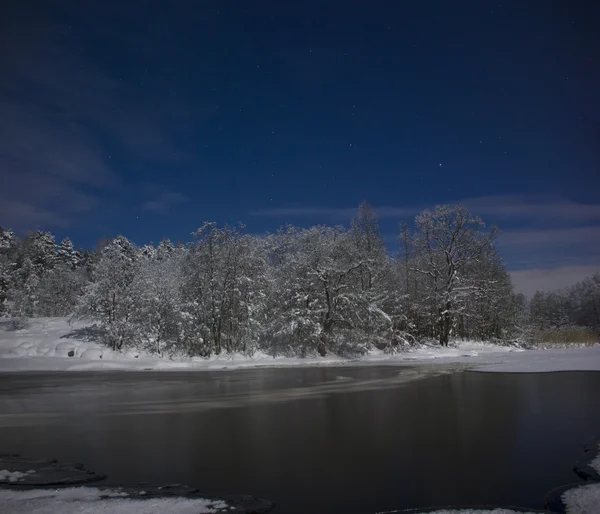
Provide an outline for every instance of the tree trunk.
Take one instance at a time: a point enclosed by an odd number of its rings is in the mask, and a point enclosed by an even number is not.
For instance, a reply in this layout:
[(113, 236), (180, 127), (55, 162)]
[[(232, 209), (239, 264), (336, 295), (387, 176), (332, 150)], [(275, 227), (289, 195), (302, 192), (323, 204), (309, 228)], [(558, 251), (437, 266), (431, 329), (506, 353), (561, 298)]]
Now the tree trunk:
[(451, 317), (448, 311), (449, 307), (450, 306), (446, 305), (446, 311), (440, 314), (440, 328), (439, 341), (441, 346), (448, 346), (451, 326)]
[(326, 344), (322, 338), (317, 345), (317, 350), (319, 354), (319, 355), (323, 357), (327, 355)]
[(211, 328), (214, 345), (214, 350), (216, 355), (220, 355), (221, 351), (221, 338), (220, 321), (218, 322), (214, 322), (213, 320), (212, 328)]
[(318, 344), (317, 349), (318, 353), (322, 356), (327, 355), (327, 348), (329, 347), (329, 343), (331, 339), (331, 335), (333, 324), (332, 320), (328, 318), (330, 317), (328, 312), (323, 322), (323, 333)]
[(439, 341), (441, 346), (448, 346), (449, 339), (449, 335), (447, 330), (446, 329), (445, 321), (442, 327), (441, 328), (439, 337)]

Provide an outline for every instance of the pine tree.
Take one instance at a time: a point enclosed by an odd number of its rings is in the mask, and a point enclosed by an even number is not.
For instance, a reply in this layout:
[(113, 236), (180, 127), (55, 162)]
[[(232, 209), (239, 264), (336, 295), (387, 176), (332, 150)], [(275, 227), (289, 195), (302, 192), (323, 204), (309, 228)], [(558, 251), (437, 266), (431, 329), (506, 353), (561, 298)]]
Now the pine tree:
[(14, 267), (14, 263), (16, 248), (18, 241), (13, 232), (9, 229), (5, 229), (0, 226), (0, 315), (8, 310), (8, 302), (11, 290)]
[(0, 252), (5, 252), (12, 248), (15, 244), (16, 238), (12, 230), (10, 229), (5, 229), (0, 225)]
[(81, 263), (80, 251), (76, 251), (70, 238), (66, 237), (62, 241), (57, 251), (57, 256), (60, 262), (74, 270), (78, 267)]
[(168, 259), (174, 252), (175, 248), (169, 239), (163, 239), (159, 244), (156, 250), (156, 259), (161, 260)]
[(49, 232), (37, 231), (25, 238), (24, 243), (24, 255), (30, 259), (35, 269), (35, 273), (39, 276), (45, 272), (54, 268), (57, 262), (56, 243), (54, 236)]
[(144, 258), (149, 260), (153, 260), (155, 258), (156, 254), (156, 249), (151, 245), (153, 244), (149, 244), (141, 247), (140, 251), (140, 255)]

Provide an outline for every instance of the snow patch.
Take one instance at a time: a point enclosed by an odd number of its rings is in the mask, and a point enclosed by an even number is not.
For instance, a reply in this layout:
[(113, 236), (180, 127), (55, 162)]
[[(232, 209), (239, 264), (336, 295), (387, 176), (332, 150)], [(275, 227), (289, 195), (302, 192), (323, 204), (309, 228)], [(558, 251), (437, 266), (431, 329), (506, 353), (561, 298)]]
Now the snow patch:
[(592, 483), (594, 484), (585, 485), (571, 489), (564, 492), (561, 498), (566, 506), (566, 514), (598, 514), (600, 506), (600, 483)]
[(4, 470), (0, 470), (0, 481), (10, 482), (13, 483), (18, 482), (23, 480), (27, 475), (35, 473), (34, 469), (26, 472), (14, 471)]
[(24, 514), (34, 512), (38, 514), (96, 514), (100, 512), (109, 512), (113, 514), (206, 514), (224, 512), (230, 509), (226, 502), (206, 499), (190, 499), (173, 497), (165, 498), (153, 498), (149, 500), (127, 498), (127, 494), (117, 491), (103, 490), (85, 487), (58, 489), (39, 489), (27, 491), (20, 491), (0, 489), (0, 511), (15, 514)]

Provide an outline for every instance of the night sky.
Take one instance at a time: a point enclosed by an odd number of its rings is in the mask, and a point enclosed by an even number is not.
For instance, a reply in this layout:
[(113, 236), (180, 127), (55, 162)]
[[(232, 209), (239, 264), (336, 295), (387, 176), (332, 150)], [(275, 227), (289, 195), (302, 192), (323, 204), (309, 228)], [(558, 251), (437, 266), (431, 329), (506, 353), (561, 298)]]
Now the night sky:
[(56, 1), (2, 0), (0, 14), (0, 224), (21, 233), (37, 228), (50, 230), (59, 238), (70, 234), (76, 245), (92, 247), (98, 239), (121, 233), (140, 244), (165, 238), (190, 240), (190, 233), (206, 220), (246, 224), (248, 233), (274, 231), (282, 224), (347, 224), (360, 201), (367, 200), (377, 211), (386, 242), (393, 252), (399, 222), (434, 204), (461, 202), (505, 232), (498, 245), (519, 289), (563, 286), (600, 268), (600, 2), (590, 1), (343, 1)]

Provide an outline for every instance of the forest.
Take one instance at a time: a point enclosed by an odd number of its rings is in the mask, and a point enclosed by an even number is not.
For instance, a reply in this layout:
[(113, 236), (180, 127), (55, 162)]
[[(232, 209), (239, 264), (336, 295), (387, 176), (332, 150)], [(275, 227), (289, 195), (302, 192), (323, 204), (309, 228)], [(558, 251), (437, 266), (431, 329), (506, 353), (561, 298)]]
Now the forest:
[(381, 236), (376, 216), (370, 205), (362, 203), (349, 227), (320, 225), (305, 229), (286, 225), (274, 233), (257, 236), (244, 233), (244, 225), (219, 227), (214, 223), (204, 223), (187, 243), (172, 244), (168, 239), (141, 247), (120, 235), (93, 250), (76, 249), (68, 237), (58, 244), (51, 233), (37, 230), (19, 239), (11, 230), (0, 228), (0, 315), (13, 319), (15, 328), (31, 317), (71, 317), (97, 324), (107, 345), (116, 350), (135, 348), (159, 355), (209, 356), (230, 351), (251, 354), (258, 350), (274, 355), (349, 355), (365, 353), (373, 348), (393, 352), (433, 339), (442, 346), (457, 338), (524, 344), (541, 343), (547, 334), (573, 329), (586, 340), (597, 340), (600, 330), (600, 273), (562, 292), (536, 293), (530, 301), (513, 291), (509, 274), (494, 244), (499, 233), (461, 205), (442, 205), (419, 213), (412, 225), (402, 224), (398, 230), (399, 254), (390, 255)]

